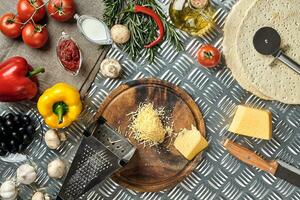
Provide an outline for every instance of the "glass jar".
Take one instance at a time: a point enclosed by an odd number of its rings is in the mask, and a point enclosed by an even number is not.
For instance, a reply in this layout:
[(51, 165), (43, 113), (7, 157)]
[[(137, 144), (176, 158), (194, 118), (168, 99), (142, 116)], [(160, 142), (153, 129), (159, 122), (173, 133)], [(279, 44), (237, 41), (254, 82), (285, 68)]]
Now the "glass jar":
[[(3, 118), (6, 114), (10, 113), (16, 115), (20, 115), (22, 116), (27, 115), (30, 119), (30, 124), (34, 129), (34, 134), (32, 139), (30, 143), (26, 145), (26, 149), (22, 150), (22, 152), (18, 153), (6, 153), (6, 155), (0, 156), (0, 161), (11, 163), (17, 163), (27, 161), (35, 157), (38, 157), (45, 152), (41, 150), (43, 134), (45, 128), (42, 124), (40, 120), (40, 116), (38, 116), (36, 109), (34, 109), (35, 104), (31, 102), (11, 103), (3, 103), (3, 101), (0, 105), (1, 126), (4, 126)], [(7, 143), (9, 138), (14, 137), (10, 133), (6, 133), (4, 138), (3, 128), (0, 131), (0, 143)], [(20, 140), (16, 138), (16, 141), (20, 142)], [(7, 147), (11, 148), (10, 146)], [(18, 127), (13, 127), (16, 128)]]
[(62, 32), (62, 34), (57, 43), (56, 48), (57, 57), (60, 67), (65, 71), (75, 76), (78, 75), (79, 72), (82, 66), (83, 59), (83, 55), (79, 46), (76, 42), (71, 36), (64, 32)]
[(194, 36), (198, 36), (200, 37), (215, 26), (215, 23), (213, 19), (213, 15), (215, 14), (216, 10), (211, 4), (208, 0), (172, 0), (169, 9), (170, 17), (174, 25), (178, 28)]

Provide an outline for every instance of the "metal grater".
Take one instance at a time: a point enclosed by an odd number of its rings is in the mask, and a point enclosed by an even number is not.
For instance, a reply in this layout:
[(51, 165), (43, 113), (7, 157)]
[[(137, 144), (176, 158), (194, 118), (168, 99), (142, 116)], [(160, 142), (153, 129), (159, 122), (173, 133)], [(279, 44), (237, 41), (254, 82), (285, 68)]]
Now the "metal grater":
[(73, 200), (78, 199), (91, 189), (101, 182), (107, 177), (120, 168), (126, 165), (134, 154), (136, 149), (127, 139), (123, 137), (106, 124), (104, 119), (100, 118), (85, 133), (68, 173), (58, 196), (56, 200)]

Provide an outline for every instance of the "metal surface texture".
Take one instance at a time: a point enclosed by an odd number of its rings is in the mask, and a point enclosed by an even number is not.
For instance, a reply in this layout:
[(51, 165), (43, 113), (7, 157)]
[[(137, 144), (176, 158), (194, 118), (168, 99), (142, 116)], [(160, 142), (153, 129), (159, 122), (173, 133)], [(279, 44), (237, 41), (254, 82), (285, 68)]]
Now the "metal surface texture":
[[(266, 160), (279, 159), (300, 169), (300, 106), (287, 105), (274, 101), (264, 101), (246, 91), (235, 81), (223, 60), (220, 67), (213, 69), (206, 69), (197, 64), (196, 53), (202, 43), (212, 43), (222, 51), (222, 31), (212, 31), (201, 38), (194, 38), (185, 33), (181, 32), (181, 38), (185, 45), (185, 52), (177, 52), (168, 43), (164, 42), (158, 56), (152, 64), (146, 63), (145, 56), (134, 62), (115, 46), (110, 50), (107, 56), (120, 60), (123, 67), (122, 79), (106, 79), (98, 74), (85, 99), (86, 107), (82, 115), (82, 122), (74, 124), (65, 131), (69, 139), (61, 145), (57, 151), (50, 151), (44, 144), (33, 147), (29, 154), (30, 159), (37, 165), (38, 176), (37, 183), (33, 186), (20, 186), (20, 199), (30, 199), (32, 192), (38, 188), (42, 187), (53, 196), (59, 192), (62, 182), (47, 177), (47, 163), (54, 159), (59, 157), (71, 163), (76, 149), (79, 144), (84, 128), (83, 124), (91, 122), (100, 104), (110, 92), (124, 82), (145, 77), (156, 77), (178, 85), (188, 92), (199, 106), (205, 118), (209, 147), (204, 153), (204, 158), (190, 176), (173, 188), (156, 193), (137, 193), (120, 186), (109, 178), (87, 195), (86, 199), (93, 200), (128, 200), (135, 199), (158, 200), (188, 200), (199, 199), (210, 200), (217, 199), (221, 200), (230, 199), (255, 200), (279, 200), (283, 199), (300, 200), (300, 189), (284, 181), (257, 169), (243, 164), (228, 153), (221, 145), (221, 141), (227, 138), (237, 141), (248, 148), (252, 149)], [(246, 104), (258, 108), (266, 108), (272, 112), (273, 132), (273, 138), (268, 141), (239, 136), (226, 131), (233, 116), (235, 107), (240, 104)], [(234, 0), (211, 0), (219, 8), (214, 18), (221, 30), (223, 26), (225, 18), (235, 2)], [(0, 161), (0, 176), (7, 178), (15, 177), (15, 170), (21, 163), (12, 164)], [(163, 6), (167, 6), (170, 0), (160, 0)], [(48, 129), (43, 125), (43, 131)]]

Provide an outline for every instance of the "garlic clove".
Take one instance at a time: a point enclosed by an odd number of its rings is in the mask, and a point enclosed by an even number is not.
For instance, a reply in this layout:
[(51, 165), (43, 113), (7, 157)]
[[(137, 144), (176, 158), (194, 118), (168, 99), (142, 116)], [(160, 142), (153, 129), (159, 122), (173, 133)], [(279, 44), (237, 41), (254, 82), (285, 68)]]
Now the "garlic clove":
[(34, 193), (33, 197), (32, 195), (32, 200), (51, 200), (51, 199), (48, 195), (38, 191), (39, 192)]
[(32, 200), (44, 200), (45, 198), (44, 199), (44, 194), (41, 192), (37, 192), (33, 194), (35, 195), (32, 196)]
[(44, 137), (46, 145), (51, 149), (57, 149), (60, 145), (61, 141), (59, 137), (57, 132), (55, 130), (51, 129), (46, 132)]
[(61, 142), (63, 142), (67, 140), (66, 134), (63, 132), (59, 132), (58, 135)]
[(53, 161), (48, 164), (48, 173), (49, 177), (54, 178), (55, 178), (59, 179), (63, 177), (66, 171), (66, 167), (65, 163), (61, 160), (59, 159), (57, 159)]
[(17, 181), (22, 184), (29, 185), (35, 181), (37, 177), (37, 175), (35, 169), (35, 168), (28, 164), (24, 164), (20, 166), (19, 167), (17, 170)]
[(45, 198), (45, 200), (51, 200), (50, 195), (49, 197), (46, 193)]
[(3, 200), (15, 200), (17, 198), (18, 192), (16, 185), (13, 181), (6, 181), (1, 185), (0, 190), (0, 196), (1, 196)]

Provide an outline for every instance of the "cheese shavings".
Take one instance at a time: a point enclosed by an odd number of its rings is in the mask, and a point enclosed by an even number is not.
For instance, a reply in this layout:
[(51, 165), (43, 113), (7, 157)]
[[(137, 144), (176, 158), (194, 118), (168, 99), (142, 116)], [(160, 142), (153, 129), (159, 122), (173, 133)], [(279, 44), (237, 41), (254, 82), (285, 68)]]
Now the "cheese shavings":
[(139, 106), (138, 110), (136, 112), (129, 114), (132, 115), (132, 122), (129, 127), (132, 133), (134, 138), (139, 142), (143, 142), (146, 146), (147, 145), (153, 146), (163, 142), (165, 138), (165, 136), (172, 132), (171, 127), (168, 127), (164, 128), (161, 118), (165, 118), (165, 113), (163, 108), (155, 109), (152, 103), (146, 103), (148, 104), (143, 104)]

